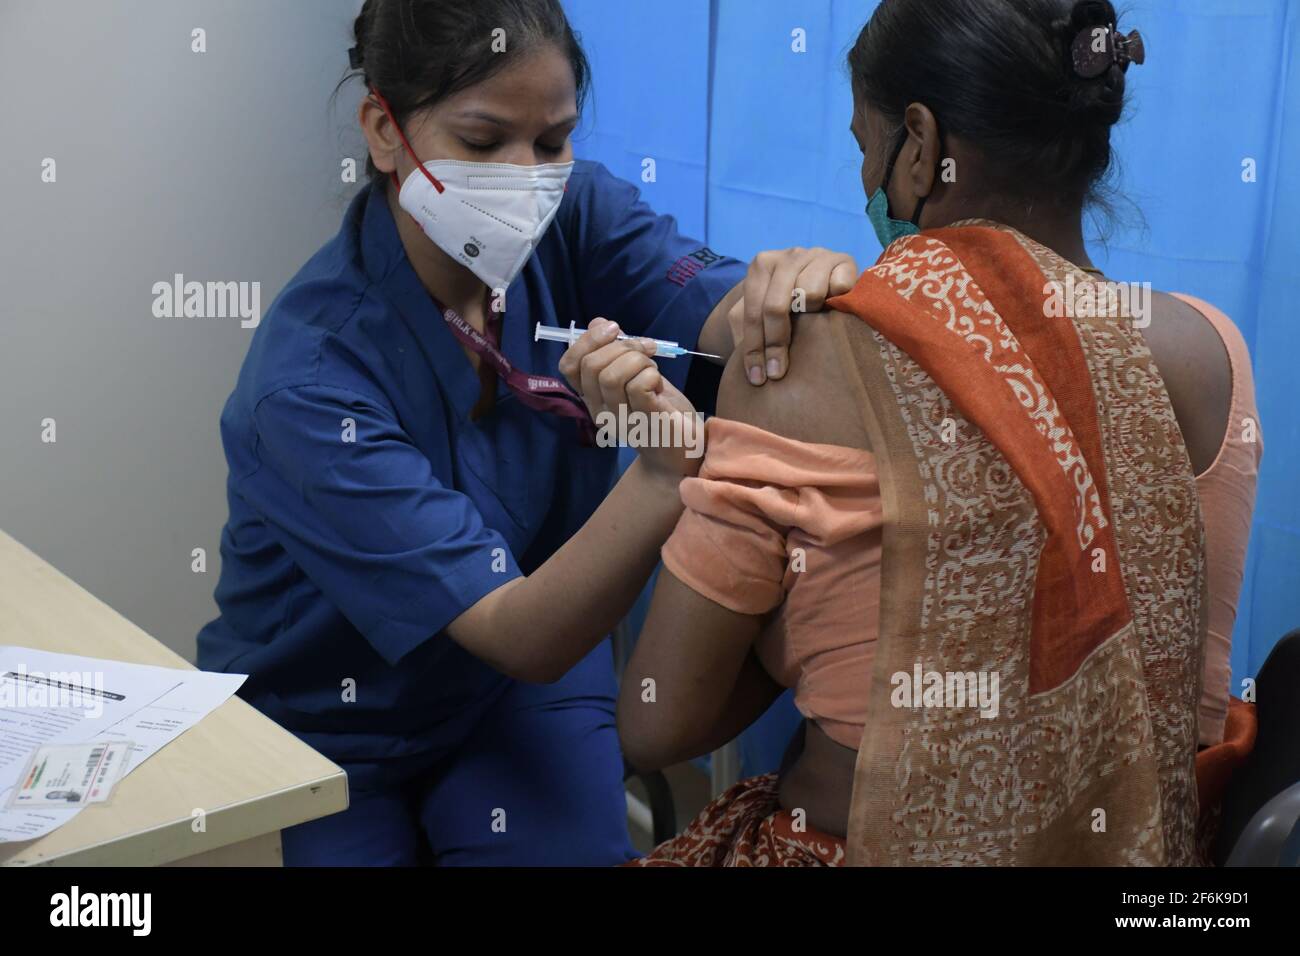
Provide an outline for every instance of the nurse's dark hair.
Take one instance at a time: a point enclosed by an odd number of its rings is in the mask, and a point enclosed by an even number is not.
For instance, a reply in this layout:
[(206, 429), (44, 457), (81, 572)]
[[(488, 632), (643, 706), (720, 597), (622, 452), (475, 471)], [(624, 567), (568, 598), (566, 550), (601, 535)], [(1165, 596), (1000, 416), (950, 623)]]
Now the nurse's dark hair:
[[(1107, 0), (882, 0), (847, 57), (855, 93), (900, 126), (907, 106), (917, 101), (933, 112), (943, 134), (955, 134), (979, 149), (990, 159), (984, 171), (994, 178), (990, 186), (1009, 195), (1088, 201), (1108, 207), (1105, 184), (1112, 162), (1110, 132), (1125, 110), (1125, 72), (1116, 64), (1092, 80), (1077, 75), (1071, 61), (1071, 43), (1082, 30), (1117, 23), (1116, 10)], [(878, 144), (882, 152), (893, 144)]]
[[(360, 73), (367, 87), (379, 90), (401, 124), (411, 115), (490, 77), (513, 61), (549, 44), (567, 56), (573, 70), (579, 109), (589, 89), (591, 68), (559, 0), (366, 0), (353, 25), (356, 67), (350, 76)], [(367, 170), (372, 179), (382, 178), (368, 158)], [(504, 52), (494, 51), (494, 42), (504, 39)]]

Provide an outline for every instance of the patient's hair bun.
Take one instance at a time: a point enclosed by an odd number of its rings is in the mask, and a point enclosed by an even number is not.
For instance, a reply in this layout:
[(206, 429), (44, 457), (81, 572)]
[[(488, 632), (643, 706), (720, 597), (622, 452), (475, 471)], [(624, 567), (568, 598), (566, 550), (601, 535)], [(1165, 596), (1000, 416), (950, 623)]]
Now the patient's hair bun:
[(1115, 29), (1116, 13), (1110, 0), (1078, 0), (1072, 8), (1063, 39), (1070, 73), (1069, 113), (1082, 121), (1092, 121), (1109, 126), (1117, 123), (1123, 112), (1125, 97), (1125, 62), (1117, 55), (1115, 39), (1118, 35)]

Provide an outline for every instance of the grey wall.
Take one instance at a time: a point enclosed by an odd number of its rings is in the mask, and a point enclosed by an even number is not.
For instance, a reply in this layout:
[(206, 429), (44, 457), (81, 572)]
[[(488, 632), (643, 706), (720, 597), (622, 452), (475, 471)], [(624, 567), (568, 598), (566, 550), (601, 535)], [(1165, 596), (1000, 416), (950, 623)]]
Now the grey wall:
[[(341, 160), (365, 158), (353, 118), (359, 91), (355, 80), (331, 103), (331, 93), (344, 72), (357, 0), (0, 0), (0, 401), (0, 527), (157, 638), (192, 660), (198, 627), (214, 616), (220, 530), (227, 514), (218, 418), (252, 334), (237, 318), (154, 318), (152, 285), (181, 272), (187, 280), (260, 282), (262, 312), (302, 263), (335, 231), (352, 187), (341, 182)], [(191, 550), (207, 549), (207, 573), (191, 572)], [(191, 30), (206, 29), (207, 53), (191, 52)], [(57, 442), (43, 443), (41, 422), (55, 419)], [(42, 162), (55, 159), (57, 182), (42, 183)]]

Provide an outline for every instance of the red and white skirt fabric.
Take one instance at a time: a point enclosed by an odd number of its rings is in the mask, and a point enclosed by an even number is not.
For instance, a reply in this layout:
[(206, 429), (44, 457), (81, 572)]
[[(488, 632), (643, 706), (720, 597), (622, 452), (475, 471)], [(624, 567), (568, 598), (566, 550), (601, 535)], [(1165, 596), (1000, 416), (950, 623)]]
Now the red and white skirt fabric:
[(695, 867), (842, 866), (845, 862), (844, 840), (815, 829), (780, 806), (777, 793), (777, 775), (772, 773), (740, 781), (709, 804), (681, 834), (661, 844), (645, 856), (626, 865)]

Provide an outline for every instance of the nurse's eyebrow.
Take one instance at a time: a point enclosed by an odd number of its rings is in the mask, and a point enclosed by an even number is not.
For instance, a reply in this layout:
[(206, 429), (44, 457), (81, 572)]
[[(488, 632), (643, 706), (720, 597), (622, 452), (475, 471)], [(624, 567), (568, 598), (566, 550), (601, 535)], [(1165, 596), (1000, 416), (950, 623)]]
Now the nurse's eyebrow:
[(461, 118), (482, 120), (496, 125), (506, 127), (512, 125), (505, 119), (497, 116), (493, 114), (477, 110), (465, 110), (456, 115)]
[[(460, 118), (484, 121), (507, 129), (512, 126), (510, 121), (491, 113), (479, 110), (466, 110), (456, 114)], [(556, 129), (577, 124), (579, 116), (575, 113), (553, 124), (549, 129)]]

